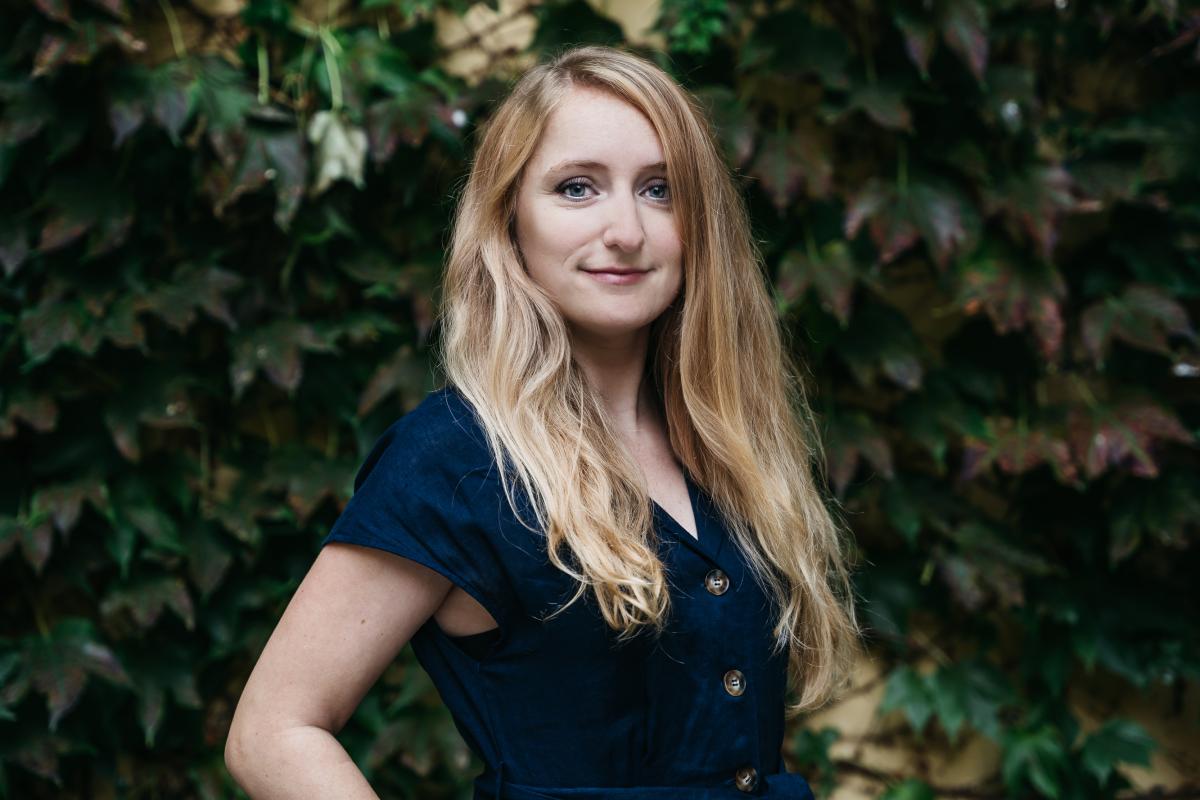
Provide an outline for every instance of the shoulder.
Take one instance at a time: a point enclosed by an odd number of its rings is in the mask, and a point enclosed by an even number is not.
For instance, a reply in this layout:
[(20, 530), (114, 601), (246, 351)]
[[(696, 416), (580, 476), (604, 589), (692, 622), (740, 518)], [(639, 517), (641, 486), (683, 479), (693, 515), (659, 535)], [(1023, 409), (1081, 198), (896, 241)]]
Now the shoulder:
[(450, 384), (430, 393), (413, 409), (391, 423), (378, 439), (360, 470), (355, 482), (356, 489), (370, 471), (381, 468), (392, 474), (401, 474), (411, 476), (436, 474), (461, 476), (473, 471), (491, 469), (494, 460), (475, 410), (460, 392)]

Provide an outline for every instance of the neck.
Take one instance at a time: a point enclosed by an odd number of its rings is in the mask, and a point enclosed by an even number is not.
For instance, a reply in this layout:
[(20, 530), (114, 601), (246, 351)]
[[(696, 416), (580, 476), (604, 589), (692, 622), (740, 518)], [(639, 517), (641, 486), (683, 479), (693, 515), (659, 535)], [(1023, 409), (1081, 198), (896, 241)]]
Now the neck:
[(636, 440), (640, 434), (654, 419), (653, 391), (650, 382), (644, 379), (649, 337), (649, 326), (619, 337), (599, 337), (584, 331), (572, 329), (572, 356), (583, 372), (590, 385), (596, 390), (620, 434), (631, 440)]

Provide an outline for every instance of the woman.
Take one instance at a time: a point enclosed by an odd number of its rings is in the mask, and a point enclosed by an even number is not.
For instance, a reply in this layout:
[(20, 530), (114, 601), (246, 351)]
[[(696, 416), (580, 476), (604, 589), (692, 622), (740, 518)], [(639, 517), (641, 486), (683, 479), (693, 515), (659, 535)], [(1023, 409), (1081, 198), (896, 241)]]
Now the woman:
[(812, 467), (821, 454), (799, 385), (784, 349), (743, 205), (700, 106), (654, 63), (617, 49), (587, 45), (566, 52), (525, 74), (486, 125), (455, 218), (444, 291), (442, 350), (448, 383), (383, 433), (357, 475), (354, 493), (261, 655), (235, 713), (225, 758), (236, 779), (254, 798), (375, 797), (334, 737), (374, 681), (409, 639), (468, 743), (487, 765), (476, 783), (476, 798), (811, 798), (806, 780), (783, 770), (781, 752), (789, 674), (798, 697), (791, 713), (821, 705), (838, 688), (858, 637), (839, 529), (821, 502)]

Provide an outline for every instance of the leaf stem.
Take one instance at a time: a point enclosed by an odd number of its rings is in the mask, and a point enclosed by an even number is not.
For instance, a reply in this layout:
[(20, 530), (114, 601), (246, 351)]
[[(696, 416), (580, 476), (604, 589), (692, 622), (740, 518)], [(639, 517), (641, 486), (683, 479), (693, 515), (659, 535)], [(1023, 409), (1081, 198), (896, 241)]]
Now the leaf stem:
[(258, 88), (258, 101), (260, 105), (267, 105), (269, 101), (269, 62), (264, 39), (261, 32), (257, 39)]
[(332, 111), (340, 111), (343, 104), (342, 86), (336, 56), (342, 50), (327, 27), (321, 26), (318, 34), (321, 40), (323, 53), (330, 84)]
[(167, 0), (158, 0), (159, 5), (166, 19), (170, 33), (174, 50), (177, 57), (183, 59), (187, 54), (187, 49), (178, 20), (172, 8)]

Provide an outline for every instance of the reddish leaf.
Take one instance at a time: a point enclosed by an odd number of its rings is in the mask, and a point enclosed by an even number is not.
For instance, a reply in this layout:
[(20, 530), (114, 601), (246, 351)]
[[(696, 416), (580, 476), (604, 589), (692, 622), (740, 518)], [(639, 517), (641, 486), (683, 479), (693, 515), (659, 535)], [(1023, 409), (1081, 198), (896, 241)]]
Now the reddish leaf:
[[(878, 178), (871, 178), (848, 203), (844, 228), (846, 238), (853, 240), (864, 221), (870, 220), (870, 234), (880, 253), (879, 259), (881, 263), (888, 263), (919, 241), (919, 233), (913, 223), (905, 215), (894, 213), (898, 205), (894, 188)], [(885, 213), (885, 209), (890, 209), (893, 213)]]
[(219, 462), (214, 467), (213, 486), (210, 503), (204, 503), (201, 507), (206, 519), (216, 520), (240, 541), (254, 548), (258, 547), (263, 535), (257, 523), (257, 518), (265, 515), (266, 511), (256, 479), (249, 477), (232, 465)]
[(429, 134), (429, 105), (433, 99), (423, 93), (414, 98), (403, 98), (393, 97), (378, 101), (369, 106), (365, 113), (365, 127), (372, 161), (376, 164), (382, 164), (391, 159), (399, 142), (410, 148), (418, 148)]
[(113, 149), (118, 147), (143, 124), (145, 116), (144, 107), (140, 102), (126, 99), (114, 99), (108, 106), (108, 120), (114, 134), (112, 144)]
[(231, 365), (231, 377), (235, 398), (239, 397), (252, 380), (258, 369), (262, 369), (273, 383), (290, 392), (299, 386), (302, 375), (301, 351), (336, 352), (336, 347), (310, 325), (289, 320), (281, 320), (237, 338), (234, 347), (234, 359)]
[(1180, 422), (1172, 411), (1151, 401), (1131, 401), (1115, 407), (1091, 411), (1074, 407), (1068, 415), (1068, 437), (1075, 460), (1079, 463), (1088, 479), (1094, 479), (1111, 467), (1125, 469), (1134, 475), (1147, 478), (1157, 477), (1160, 469), (1152, 456), (1158, 442), (1171, 441), (1192, 444), (1195, 438)]
[(835, 316), (844, 327), (848, 324), (854, 288), (857, 280), (857, 268), (850, 250), (843, 240), (831, 240), (818, 250), (808, 252), (797, 250), (788, 251), (781, 260), (776, 286), (784, 302), (790, 305), (799, 301), (811, 285), (816, 291), (823, 309)]
[(49, 217), (42, 228), (38, 248), (40, 252), (45, 253), (61, 248), (77, 239), (90, 228), (94, 222), (94, 218), (82, 216), (76, 211), (66, 210), (58, 210)]
[(786, 133), (770, 133), (765, 136), (749, 170), (751, 174), (760, 179), (777, 210), (782, 214), (802, 190), (811, 198), (828, 197), (832, 187), (832, 145), (829, 131), (810, 122), (802, 122)]
[(988, 467), (994, 464), (1004, 473), (1019, 475), (1043, 465), (1050, 466), (1059, 482), (1070, 484), (1077, 482), (1078, 474), (1067, 442), (1050, 432), (1041, 430), (1029, 430), (1023, 419), (1019, 424), (1010, 417), (992, 417), (987, 420), (987, 437), (965, 436), (963, 444), (963, 461), (960, 471), (960, 479), (966, 481), (975, 479)]
[(16, 433), (16, 422), (20, 420), (39, 432), (48, 432), (56, 429), (58, 408), (51, 395), (36, 395), (23, 391), (18, 391), (10, 397), (3, 417), (0, 417), (0, 439), (13, 437)]
[(1061, 275), (1049, 263), (1031, 264), (1022, 260), (1021, 256), (991, 242), (987, 243), (963, 262), (959, 274), (958, 301), (969, 315), (983, 307), (999, 334), (1030, 328), (1036, 336), (1042, 356), (1049, 362), (1056, 362), (1061, 354), (1064, 326), (1060, 304), (1067, 296), (1067, 286)]
[[(96, 675), (116, 684), (130, 687), (130, 681), (119, 661), (110, 649), (96, 640), (92, 623), (85, 618), (67, 618), (59, 621), (46, 635), (35, 634), (23, 639), (20, 646), (22, 667), (16, 683), (23, 688), (30, 686), (46, 696), (49, 715), (49, 729), (55, 731), (61, 719), (75, 704), (86, 685), (89, 675)], [(6, 697), (8, 701), (18, 698)]]
[(197, 308), (203, 310), (232, 329), (236, 329), (237, 325), (225, 299), (225, 293), (242, 285), (244, 280), (237, 274), (216, 266), (211, 265), (200, 268), (186, 268), (179, 271), (170, 284), (161, 286), (143, 295), (139, 302), (140, 308), (150, 311), (181, 333), (185, 332), (195, 320)]
[(978, 82), (983, 83), (988, 57), (988, 22), (985, 7), (976, 0), (952, 0), (946, 6), (940, 22), (943, 37), (947, 45), (958, 53), (968, 65)]
[(343, 461), (327, 460), (300, 459), (294, 454), (279, 452), (268, 468), (266, 480), (268, 485), (284, 488), (287, 502), (298, 518), (297, 524), (304, 525), (315, 510), (326, 499), (339, 501), (347, 485), (351, 483), (355, 470), (354, 465)]
[(123, 21), (129, 21), (129, 14), (127, 9), (125, 0), (88, 0), (91, 4), (105, 11), (117, 19)]
[(893, 10), (896, 25), (903, 35), (907, 54), (919, 71), (922, 77), (928, 80), (929, 75), (928, 68), (930, 60), (937, 43), (937, 31), (931, 22), (912, 15), (899, 7)]
[(34, 512), (48, 514), (57, 530), (66, 537), (75, 526), (81, 513), (83, 503), (87, 501), (98, 513), (104, 513), (109, 507), (107, 488), (103, 482), (96, 478), (84, 478), (73, 482), (48, 486), (36, 491), (30, 504)]
[(207, 597), (220, 585), (233, 561), (233, 557), (229, 550), (215, 533), (209, 531), (207, 526), (194, 526), (186, 533), (186, 547), (188, 562), (188, 575), (192, 582), (199, 590), (202, 598)]
[(206, 175), (203, 184), (206, 193), (213, 199), (213, 213), (219, 216), (242, 195), (255, 191), (272, 181), (275, 186), (277, 201), (275, 219), (281, 228), (286, 229), (298, 208), (303, 192), (308, 166), (300, 132), (295, 129), (265, 132), (256, 128), (225, 127), (209, 129), (208, 136), (218, 158)]
[(77, 301), (62, 299), (64, 288), (61, 284), (48, 287), (45, 294), (38, 305), (23, 311), (18, 326), (23, 335), (26, 354), (34, 362), (43, 361), (59, 347), (72, 346), (79, 347), (82, 330), (87, 320), (87, 313)]
[(986, 214), (1001, 212), (1016, 238), (1023, 232), (1037, 244), (1042, 258), (1051, 261), (1057, 240), (1059, 219), (1062, 212), (1075, 208), (1075, 201), (1070, 192), (1073, 182), (1070, 175), (1059, 166), (1038, 166), (1017, 174), (1005, 177), (995, 189), (984, 191)]
[(427, 366), (423, 360), (414, 357), (410, 347), (401, 347), (392, 358), (380, 364), (368, 382), (360, 397), (357, 408), (358, 417), (366, 416), (383, 398), (400, 391), (401, 396), (411, 400), (419, 397), (426, 378)]
[(876, 303), (866, 303), (859, 309), (846, 332), (835, 341), (835, 349), (863, 388), (871, 388), (877, 372), (881, 372), (908, 391), (918, 389), (924, 376), (920, 358), (921, 346), (906, 318), (892, 307)]
[(164, 608), (170, 608), (189, 630), (194, 629), (194, 612), (191, 598), (182, 579), (174, 576), (164, 576), (111, 591), (100, 604), (100, 613), (107, 617), (123, 613), (128, 613), (142, 632), (152, 627), (161, 615)]
[(925, 241), (937, 265), (943, 269), (953, 256), (969, 247), (976, 234), (976, 218), (969, 202), (959, 191), (940, 181), (935, 182), (913, 181), (903, 190), (878, 178), (871, 178), (848, 203), (844, 226), (846, 238), (854, 238), (862, 224), (867, 220), (870, 234), (879, 252), (880, 263), (889, 263), (921, 239)]
[(904, 101), (904, 93), (900, 86), (875, 83), (862, 85), (855, 88), (848, 101), (848, 107), (852, 109), (860, 109), (879, 125), (887, 129), (908, 131), (912, 131), (911, 115)]
[(18, 220), (10, 219), (0, 224), (0, 263), (3, 267), (5, 277), (11, 277), (26, 260), (30, 251), (27, 233), (23, 224)]
[(747, 162), (752, 154), (757, 127), (752, 113), (739, 101), (733, 90), (722, 86), (707, 86), (697, 91), (697, 96), (704, 104), (715, 127), (728, 163), (735, 169), (741, 169)]
[(858, 413), (851, 415), (841, 415), (832, 420), (825, 444), (826, 461), (830, 466), (830, 478), (836, 494), (840, 497), (856, 471), (862, 458), (890, 480), (894, 476), (891, 448), (887, 441), (865, 414)]
[(70, 753), (78, 747), (72, 739), (45, 733), (28, 732), (22, 735), (6, 757), (33, 773), (52, 782), (58, 787), (62, 788), (62, 780), (58, 771), (59, 757)]
[(1136, 347), (1167, 355), (1172, 354), (1167, 339), (1168, 335), (1182, 336), (1195, 343), (1196, 336), (1184, 307), (1154, 286), (1136, 284), (1128, 286), (1120, 297), (1108, 297), (1093, 304), (1084, 311), (1081, 318), (1081, 334), (1082, 342), (1097, 365), (1102, 365), (1114, 337)]
[(73, 21), (67, 0), (35, 0), (35, 5), (42, 14), (50, 19), (66, 24), (72, 23)]

